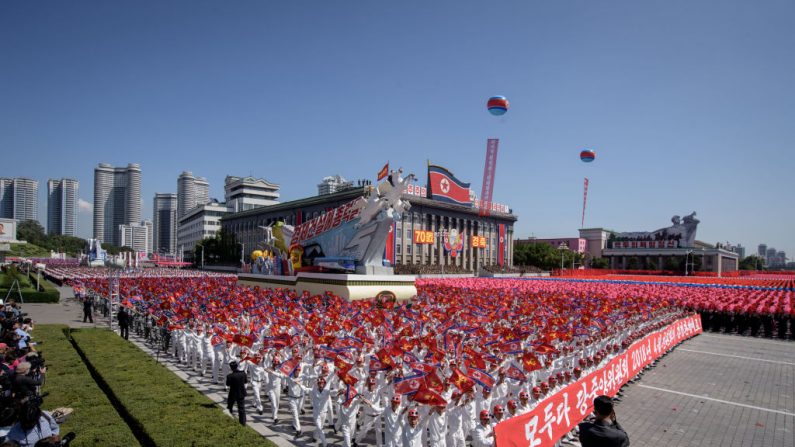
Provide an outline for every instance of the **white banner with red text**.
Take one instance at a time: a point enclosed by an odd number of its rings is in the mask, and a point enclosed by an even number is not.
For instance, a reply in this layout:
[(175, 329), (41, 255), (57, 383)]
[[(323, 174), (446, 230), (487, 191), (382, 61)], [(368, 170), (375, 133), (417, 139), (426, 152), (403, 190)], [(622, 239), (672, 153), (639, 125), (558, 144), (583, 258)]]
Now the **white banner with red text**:
[(564, 435), (571, 430), (593, 410), (593, 398), (602, 395), (615, 396), (619, 389), (645, 367), (678, 343), (702, 332), (701, 321), (698, 314), (676, 321), (665, 328), (650, 334), (632, 345), (623, 353), (615, 357), (603, 367), (585, 376), (539, 403), (533, 411), (501, 422), (495, 427), (496, 447), (551, 447)]

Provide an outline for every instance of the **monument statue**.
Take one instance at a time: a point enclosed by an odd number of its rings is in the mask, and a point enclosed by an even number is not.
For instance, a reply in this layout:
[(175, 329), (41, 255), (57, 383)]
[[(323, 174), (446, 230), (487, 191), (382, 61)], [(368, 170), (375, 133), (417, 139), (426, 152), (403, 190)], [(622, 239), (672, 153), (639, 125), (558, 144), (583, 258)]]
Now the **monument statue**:
[(700, 221), (695, 217), (697, 212), (692, 212), (691, 214), (681, 217), (677, 215), (673, 216), (671, 220), (673, 225), (650, 232), (634, 232), (614, 233), (610, 239), (614, 241), (628, 241), (632, 242), (639, 241), (677, 241), (677, 246), (681, 248), (694, 247), (697, 227)]

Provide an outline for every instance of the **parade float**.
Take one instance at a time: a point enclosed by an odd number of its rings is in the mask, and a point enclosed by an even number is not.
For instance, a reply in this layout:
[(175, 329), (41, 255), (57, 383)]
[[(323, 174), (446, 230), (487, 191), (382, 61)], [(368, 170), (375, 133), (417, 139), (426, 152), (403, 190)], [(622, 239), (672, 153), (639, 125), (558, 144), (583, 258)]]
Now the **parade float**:
[(400, 198), (414, 178), (413, 173), (403, 178), (401, 170), (391, 171), (376, 187), (371, 187), (367, 194), (328, 211), (324, 214), (295, 226), (279, 222), (262, 228), (264, 237), (259, 249), (253, 252), (251, 273), (244, 273), (238, 277), (242, 281), (263, 287), (292, 289), (313, 294), (333, 293), (351, 300), (376, 297), (390, 299), (407, 300), (416, 295), (415, 278), (411, 275), (395, 275), (392, 266), (384, 261), (384, 253), (390, 229), (412, 205)]

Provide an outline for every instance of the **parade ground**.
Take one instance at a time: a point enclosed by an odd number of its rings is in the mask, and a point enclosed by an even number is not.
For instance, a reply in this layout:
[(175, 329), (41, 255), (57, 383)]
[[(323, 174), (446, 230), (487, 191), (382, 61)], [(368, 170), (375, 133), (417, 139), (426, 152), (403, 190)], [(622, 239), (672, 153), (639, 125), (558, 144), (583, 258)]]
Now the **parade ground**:
[(795, 441), (795, 343), (791, 342), (722, 334), (705, 333), (685, 342), (661, 360), (637, 382), (628, 386), (623, 400), (617, 407), (618, 418), (628, 433), (633, 446), (792, 446)]
[[(633, 446), (790, 446), (795, 442), (795, 345), (791, 342), (723, 334), (705, 333), (684, 342), (662, 359), (638, 381), (628, 385), (616, 411), (620, 421), (627, 431)], [(80, 306), (70, 296), (70, 290), (62, 288), (63, 299), (60, 304), (27, 304), (24, 309), (40, 324), (64, 324), (74, 327), (107, 327), (107, 320), (98, 318), (95, 325), (81, 323)], [(312, 445), (310, 435), (295, 440), (289, 427), (289, 415), (284, 407), (280, 413), (281, 423), (274, 427), (268, 417), (260, 416), (250, 407), (249, 415), (251, 427), (276, 445)], [(223, 387), (210, 384), (196, 374), (180, 370), (171, 357), (161, 354), (158, 358), (161, 364), (223, 408), (225, 396)], [(311, 419), (308, 411), (301, 419), (307, 433), (311, 433)], [(131, 342), (156, 357), (137, 337), (131, 336)], [(371, 434), (364, 444), (375, 444)], [(338, 437), (331, 435), (329, 441), (339, 441)]]

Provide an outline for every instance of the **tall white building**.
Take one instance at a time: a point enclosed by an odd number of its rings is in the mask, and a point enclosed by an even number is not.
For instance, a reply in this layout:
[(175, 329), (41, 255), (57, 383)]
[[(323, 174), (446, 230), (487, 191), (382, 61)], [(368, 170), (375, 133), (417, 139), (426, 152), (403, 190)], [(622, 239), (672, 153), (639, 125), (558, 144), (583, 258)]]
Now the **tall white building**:
[(139, 224), (141, 220), (141, 172), (140, 165), (131, 163), (126, 167), (114, 167), (105, 163), (100, 163), (94, 173), (93, 237), (106, 243), (110, 243), (117, 246), (121, 245), (120, 225), (126, 225)]
[(269, 182), (262, 178), (226, 176), (225, 181), (225, 203), (230, 212), (238, 212), (270, 205), (274, 205), (278, 203), (280, 185)]
[(27, 178), (21, 177), (19, 178), (0, 178), (0, 217), (15, 219), (20, 222), (28, 220), (38, 220), (38, 181)]
[(197, 243), (206, 238), (213, 237), (221, 228), (221, 217), (229, 212), (225, 203), (212, 202), (195, 207), (179, 220), (178, 233), (177, 240), (178, 250), (187, 259), (191, 259)]
[(347, 180), (343, 177), (339, 175), (324, 177), (320, 184), (317, 185), (318, 189), (318, 195), (323, 195), (330, 194), (347, 189), (352, 188), (353, 186), (353, 182)]
[(185, 171), (178, 177), (177, 192), (177, 215), (178, 219), (185, 215), (188, 211), (197, 206), (205, 204), (209, 202), (209, 185), (206, 179), (202, 177), (194, 177), (193, 173), (189, 171)]
[(73, 236), (77, 236), (77, 207), (79, 183), (77, 180), (65, 178), (63, 179), (50, 179), (47, 183), (47, 203), (48, 207), (47, 226), (47, 230), (48, 234)]
[(120, 242), (119, 246), (128, 247), (137, 253), (139, 252), (150, 253), (151, 249), (149, 245), (149, 227), (143, 222), (139, 223), (119, 225)]
[(152, 227), (153, 233), (153, 252), (160, 254), (176, 254), (177, 240), (177, 195), (173, 193), (156, 193), (154, 198)]

